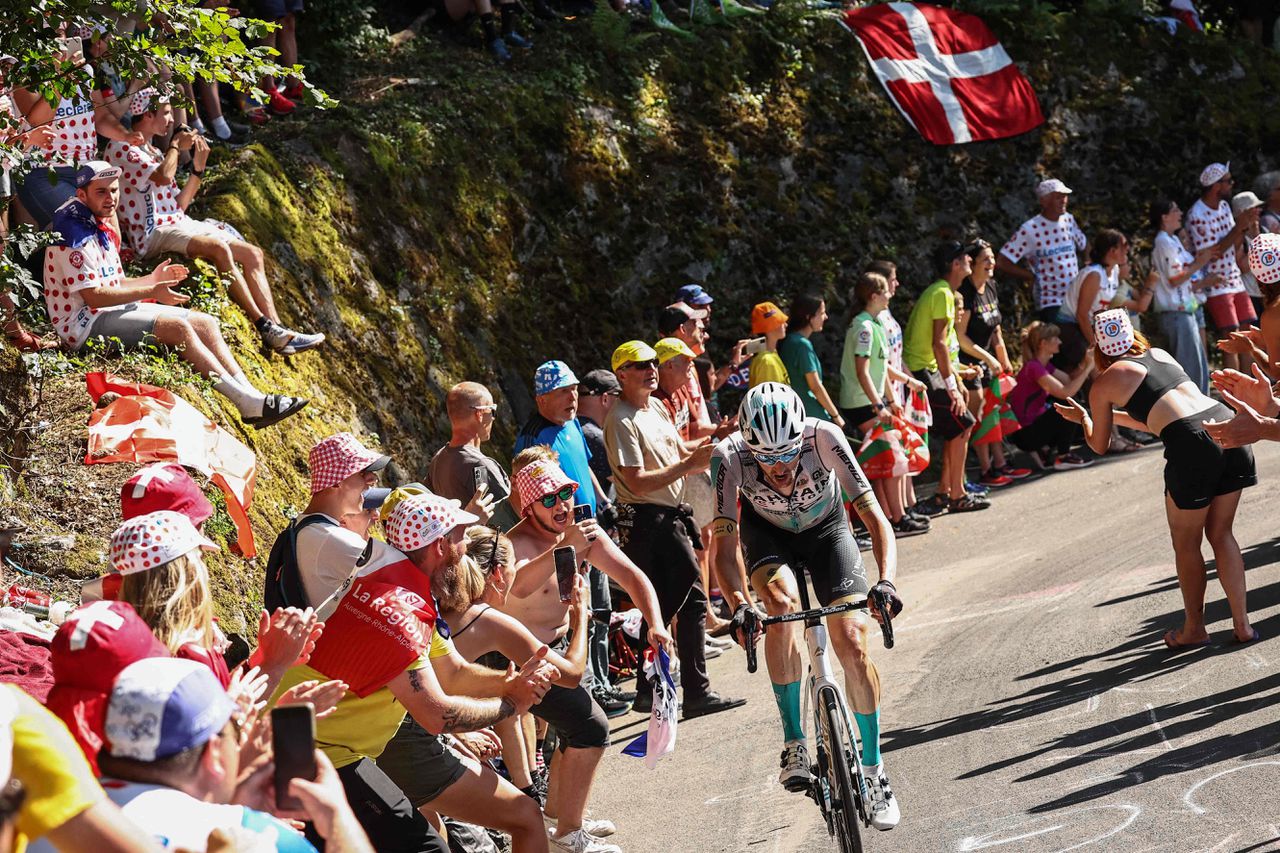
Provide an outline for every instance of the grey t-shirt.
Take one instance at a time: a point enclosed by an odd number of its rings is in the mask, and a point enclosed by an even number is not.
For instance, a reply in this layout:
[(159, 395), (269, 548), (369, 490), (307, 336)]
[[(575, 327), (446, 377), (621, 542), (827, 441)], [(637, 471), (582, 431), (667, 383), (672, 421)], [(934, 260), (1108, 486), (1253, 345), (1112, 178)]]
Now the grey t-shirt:
[(511, 492), (511, 482), (505, 470), (494, 460), (485, 455), (472, 444), (457, 446), (446, 445), (435, 454), (430, 464), (427, 485), (435, 493), (446, 498), (458, 500), (465, 506), (472, 498), (476, 489), (475, 471), (482, 470), (489, 492), (496, 500), (494, 515), (489, 524), (504, 532), (514, 526), (519, 520), (508, 499)]

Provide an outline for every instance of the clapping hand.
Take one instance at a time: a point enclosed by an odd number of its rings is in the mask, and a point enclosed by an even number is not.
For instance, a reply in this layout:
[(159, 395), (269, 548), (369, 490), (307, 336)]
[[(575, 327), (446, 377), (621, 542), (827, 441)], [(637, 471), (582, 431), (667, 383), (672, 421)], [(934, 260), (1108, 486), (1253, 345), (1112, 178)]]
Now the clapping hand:
[(1256, 363), (1251, 366), (1251, 376), (1232, 369), (1214, 371), (1211, 375), (1211, 381), (1238, 412), (1240, 407), (1233, 400), (1243, 404), (1264, 416), (1274, 417), (1280, 414), (1280, 401), (1274, 397), (1270, 380)]
[(1088, 416), (1088, 412), (1075, 399), (1069, 398), (1063, 403), (1055, 403), (1054, 406), (1056, 411), (1065, 419), (1073, 423), (1082, 424)]

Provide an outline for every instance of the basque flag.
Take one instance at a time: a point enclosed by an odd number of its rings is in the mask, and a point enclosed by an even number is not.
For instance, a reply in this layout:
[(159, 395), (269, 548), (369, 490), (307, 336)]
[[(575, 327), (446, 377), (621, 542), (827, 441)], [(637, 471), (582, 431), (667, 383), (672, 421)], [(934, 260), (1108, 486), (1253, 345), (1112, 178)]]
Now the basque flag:
[(892, 2), (851, 9), (843, 21), (855, 35), (889, 97), (911, 125), (930, 142), (941, 145), (1006, 138), (1027, 132), (1045, 122), (1041, 108), (1028, 80), (1016, 68), (1003, 47), (981, 19), (973, 15), (923, 3)]

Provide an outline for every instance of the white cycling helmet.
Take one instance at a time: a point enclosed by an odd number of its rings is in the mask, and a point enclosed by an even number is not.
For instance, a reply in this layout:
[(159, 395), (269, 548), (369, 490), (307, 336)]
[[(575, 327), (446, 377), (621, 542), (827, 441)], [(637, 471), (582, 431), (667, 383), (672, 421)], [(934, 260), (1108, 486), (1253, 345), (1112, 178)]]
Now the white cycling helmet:
[(753, 453), (774, 454), (786, 453), (798, 447), (803, 439), (806, 414), (803, 402), (791, 386), (776, 382), (765, 382), (751, 389), (744, 398), (739, 408), (739, 426), (746, 445)]

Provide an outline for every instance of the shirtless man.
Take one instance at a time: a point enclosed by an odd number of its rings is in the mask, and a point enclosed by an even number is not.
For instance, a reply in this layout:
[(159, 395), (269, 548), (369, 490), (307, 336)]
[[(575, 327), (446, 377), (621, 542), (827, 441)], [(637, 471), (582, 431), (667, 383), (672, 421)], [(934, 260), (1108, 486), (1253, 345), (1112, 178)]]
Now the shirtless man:
[[(522, 519), (508, 534), (515, 552), (516, 575), (503, 610), (526, 626), (537, 638), (563, 653), (570, 621), (568, 603), (560, 600), (552, 550), (564, 546), (574, 546), (579, 560), (586, 560), (619, 583), (641, 610), (650, 626), (648, 640), (652, 647), (671, 651), (672, 639), (663, 627), (656, 593), (646, 578), (591, 518), (574, 525), (572, 499), (579, 485), (563, 473), (552, 450), (540, 445), (523, 450), (513, 461), (513, 501)], [(545, 814), (559, 819), (552, 840), (553, 850), (571, 850), (577, 853), (614, 853), (621, 848), (601, 842), (584, 828), (583, 816), (598, 763), (609, 741), (607, 716), (582, 684), (571, 689), (554, 685), (530, 712), (554, 726), (561, 735), (559, 754), (552, 759)]]

